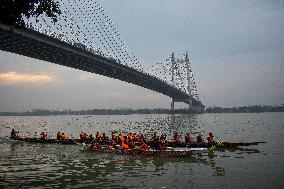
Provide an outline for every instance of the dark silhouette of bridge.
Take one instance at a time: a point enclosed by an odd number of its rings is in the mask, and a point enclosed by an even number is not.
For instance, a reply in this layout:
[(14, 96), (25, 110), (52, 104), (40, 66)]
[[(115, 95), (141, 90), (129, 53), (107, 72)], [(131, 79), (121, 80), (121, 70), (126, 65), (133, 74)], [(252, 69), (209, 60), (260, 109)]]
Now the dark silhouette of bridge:
[[(119, 55), (114, 54), (116, 59), (111, 56), (107, 56), (100, 51), (95, 51), (88, 47), (93, 45), (86, 45), (82, 42), (71, 42), (67, 40), (62, 40), (62, 37), (54, 37), (54, 35), (47, 34), (46, 30), (37, 30), (32, 27), (13, 27), (1, 24), (0, 25), (0, 50), (9, 52), (49, 62), (89, 72), (109, 77), (137, 85), (157, 92), (163, 94), (172, 98), (172, 110), (174, 107), (174, 102), (182, 102), (189, 104), (189, 108), (196, 112), (201, 112), (204, 110), (204, 106), (199, 99), (194, 98), (194, 96), (189, 92), (191, 91), (188, 84), (187, 91), (179, 89), (181, 88), (176, 87), (174, 82), (170, 83), (146, 72), (144, 70), (135, 68), (126, 64), (123, 64), (119, 61), (131, 62), (126, 58), (117, 58)], [(174, 70), (172, 70), (172, 81), (174, 81)], [(106, 34), (103, 35), (108, 35), (109, 31), (105, 29)], [(72, 32), (72, 36), (74, 36), (76, 32)], [(49, 25), (48, 27), (49, 31), (51, 28)], [(84, 39), (87, 37), (84, 33)], [(76, 28), (80, 28), (78, 24)], [(78, 37), (75, 39), (79, 39), (79, 35)], [(84, 16), (86, 20), (88, 19)], [(130, 57), (129, 59), (134, 59)]]

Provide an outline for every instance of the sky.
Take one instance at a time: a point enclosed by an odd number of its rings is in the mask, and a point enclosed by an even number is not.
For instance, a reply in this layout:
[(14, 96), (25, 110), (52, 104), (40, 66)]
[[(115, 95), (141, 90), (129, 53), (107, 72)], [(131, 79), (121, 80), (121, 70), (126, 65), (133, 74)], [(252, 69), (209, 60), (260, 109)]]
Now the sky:
[[(134, 0), (100, 0), (102, 5), (129, 46), (138, 58), (144, 67), (150, 67), (169, 56), (173, 52), (180, 57), (188, 50), (194, 76), (201, 101), (206, 107), (215, 106), (229, 107), (253, 105), (257, 104), (264, 105), (275, 105), (284, 104), (284, 1), (280, 0), (247, 0), (232, 1), (218, 0), (214, 1), (208, 0), (195, 1), (191, 0)], [(50, 109), (57, 110), (72, 109), (77, 110), (99, 108), (170, 108), (170, 98), (161, 94), (137, 86), (113, 79), (22, 56), (0, 51), (0, 111), (24, 111), (36, 109)], [(178, 107), (186, 107), (183, 103)]]

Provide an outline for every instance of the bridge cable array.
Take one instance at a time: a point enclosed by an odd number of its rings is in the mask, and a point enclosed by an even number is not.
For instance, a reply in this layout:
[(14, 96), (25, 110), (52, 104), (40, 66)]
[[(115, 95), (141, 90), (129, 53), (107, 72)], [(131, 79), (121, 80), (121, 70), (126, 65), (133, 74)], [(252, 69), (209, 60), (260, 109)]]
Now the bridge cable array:
[[(200, 102), (200, 99), (198, 93), (192, 70), (191, 65), (188, 58), (188, 67), (186, 61), (186, 55), (184, 55), (185, 57), (181, 58), (173, 59), (172, 55), (170, 55), (164, 60), (160, 62), (158, 62), (153, 66), (147, 70), (145, 71), (150, 75), (155, 76), (160, 79), (166, 83), (172, 84), (173, 86), (186, 93), (190, 95), (195, 99)], [(187, 74), (187, 68), (188, 70), (188, 77)]]
[(55, 24), (43, 14), (36, 18), (32, 17), (28, 19), (25, 19), (26, 27), (35, 30), (73, 45), (96, 54), (106, 57), (115, 61), (133, 68), (140, 71), (143, 71), (142, 67), (139, 61), (132, 51), (129, 48), (126, 42), (118, 31), (114, 24), (101, 5), (98, 0), (63, 0), (59, 2), (60, 9), (62, 14), (58, 16), (58, 20)]

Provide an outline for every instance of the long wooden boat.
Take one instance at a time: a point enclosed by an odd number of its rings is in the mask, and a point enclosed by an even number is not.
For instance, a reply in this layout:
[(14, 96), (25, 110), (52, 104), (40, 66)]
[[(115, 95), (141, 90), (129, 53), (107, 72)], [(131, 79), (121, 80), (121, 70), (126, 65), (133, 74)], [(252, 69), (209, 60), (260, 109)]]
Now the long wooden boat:
[[(189, 148), (209, 148), (213, 146), (220, 148), (236, 148), (242, 146), (246, 146), (257, 145), (260, 143), (266, 143), (264, 142), (249, 142), (244, 143), (244, 142), (235, 143), (219, 141), (215, 141), (212, 143), (186, 143), (182, 142), (177, 144), (170, 142), (167, 144), (167, 147)], [(13, 140), (28, 142), (35, 143), (44, 143), (49, 144), (54, 143), (63, 144), (67, 144), (72, 145), (86, 143), (84, 144), (89, 144), (93, 142), (95, 140), (91, 139), (86, 140), (76, 139), (60, 140), (54, 139), (50, 139), (42, 140), (38, 138), (32, 138), (26, 137), (28, 138), (17, 138)], [(147, 142), (147, 145), (152, 146), (152, 144), (151, 142)]]
[(66, 144), (73, 145), (83, 143), (79, 140), (81, 139), (73, 139), (63, 140), (51, 139), (47, 139), (43, 140), (39, 138), (31, 138), (28, 137), (24, 138), (10, 138), (18, 141), (21, 141), (33, 143), (42, 143), (51, 144), (55, 143), (62, 144)]

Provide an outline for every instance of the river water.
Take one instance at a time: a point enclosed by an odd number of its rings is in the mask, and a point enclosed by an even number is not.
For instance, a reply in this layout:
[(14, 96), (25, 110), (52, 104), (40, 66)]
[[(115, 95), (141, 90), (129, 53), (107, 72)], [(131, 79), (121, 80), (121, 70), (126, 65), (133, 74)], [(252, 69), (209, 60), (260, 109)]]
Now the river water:
[[(89, 116), (83, 115), (75, 116), (7, 117), (0, 117), (0, 188), (184, 188), (284, 188), (284, 113), (234, 113), (230, 114), (165, 115), (149, 115)], [(10, 132), (13, 127), (23, 136), (38, 137), (41, 131), (46, 131), (53, 139), (58, 131), (63, 131), (72, 138), (78, 138), (80, 132), (95, 133), (99, 131), (108, 133), (113, 130), (128, 131), (151, 134), (156, 131), (160, 134), (165, 133), (171, 137), (176, 130), (183, 135), (189, 131), (194, 137), (201, 133), (205, 139), (209, 131), (214, 133), (215, 140), (235, 142), (246, 142), (265, 141), (266, 143), (256, 146), (244, 147), (237, 150), (216, 151), (212, 154), (205, 153), (197, 154), (187, 158), (172, 158), (142, 157), (108, 154), (104, 154), (83, 150), (81, 145), (36, 144), (14, 141), (8, 139)]]

